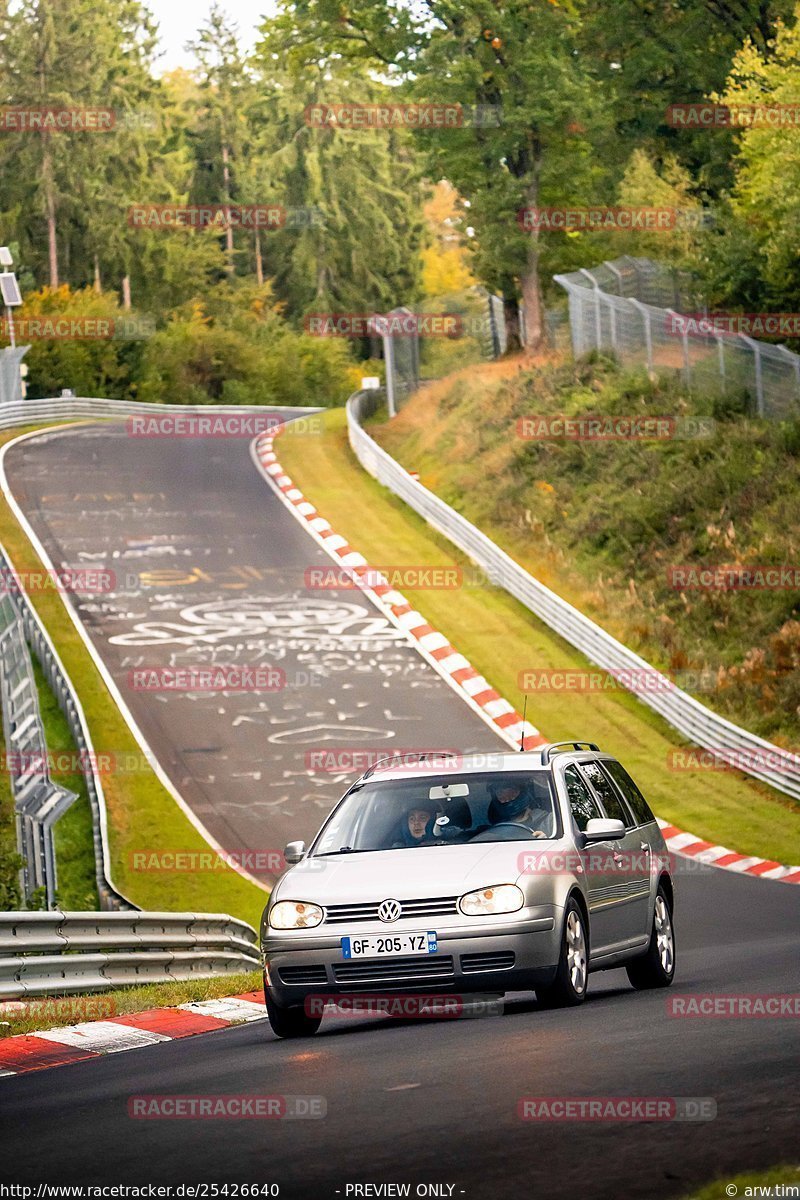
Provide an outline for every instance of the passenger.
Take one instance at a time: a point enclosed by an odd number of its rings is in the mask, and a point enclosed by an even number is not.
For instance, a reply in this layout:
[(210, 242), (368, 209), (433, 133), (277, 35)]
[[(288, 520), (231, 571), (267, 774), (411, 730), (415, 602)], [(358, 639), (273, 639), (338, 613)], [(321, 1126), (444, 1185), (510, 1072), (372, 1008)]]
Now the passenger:
[(393, 848), (421, 846), (434, 844), (433, 830), (435, 821), (440, 811), (440, 807), (434, 801), (415, 801), (402, 821), (399, 840), (394, 844)]
[(516, 784), (508, 782), (503, 784), (498, 788), (490, 787), (491, 802), (487, 814), (490, 825), (508, 822), (528, 826), (535, 838), (545, 838), (554, 835), (554, 818), (551, 806), (544, 807), (542, 801), (538, 799), (527, 784)]

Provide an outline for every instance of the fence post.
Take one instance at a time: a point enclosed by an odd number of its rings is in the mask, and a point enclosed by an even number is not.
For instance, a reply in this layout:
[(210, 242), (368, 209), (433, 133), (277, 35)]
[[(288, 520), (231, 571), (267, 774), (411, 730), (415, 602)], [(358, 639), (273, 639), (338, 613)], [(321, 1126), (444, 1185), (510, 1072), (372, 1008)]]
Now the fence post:
[(491, 339), (493, 359), (499, 357), (499, 340), (496, 322), (494, 307), (491, 294), (487, 291), (486, 296), (486, 300), (488, 312), (490, 336)]
[[(691, 389), (691, 367), (688, 342), (688, 332), (684, 324), (681, 337), (683, 352), (683, 368), (684, 378), (687, 389)], [(669, 316), (676, 319), (679, 327), (681, 319), (680, 314), (673, 309), (667, 309), (666, 311)]]
[(720, 335), (716, 335), (717, 346), (718, 348), (719, 372), (722, 385), (722, 394), (726, 396), (727, 390), (726, 370), (725, 359), (724, 340)]
[(614, 261), (604, 260), (603, 265), (616, 277), (618, 286), (618, 293), (621, 298), (623, 295), (623, 286), (622, 273), (616, 266)]
[(629, 303), (635, 307), (642, 315), (644, 323), (647, 361), (647, 369), (649, 373), (653, 374), (653, 356), (652, 333), (649, 312), (645, 305), (637, 299), (629, 298)]
[(789, 350), (786, 346), (782, 344), (774, 347), (774, 348), (782, 353), (790, 361), (794, 371), (796, 387), (797, 399), (800, 400), (800, 356)]
[(749, 346), (754, 355), (755, 361), (755, 373), (757, 408), (757, 413), (759, 417), (764, 417), (765, 413), (765, 402), (763, 382), (763, 377), (761, 353), (761, 348), (758, 342), (751, 338), (743, 334), (738, 334), (742, 341)]
[(393, 339), (385, 324), (377, 324), (382, 337), (386, 378), (386, 391), (388, 415), (390, 419), (394, 418), (397, 414), (395, 386), (395, 367)]
[(602, 324), (600, 306), (600, 288), (598, 283), (587, 269), (581, 268), (579, 272), (589, 280), (594, 291), (595, 303), (595, 326), (596, 348), (601, 350), (602, 346)]
[(610, 327), (612, 348), (615, 354), (618, 354), (617, 321), (617, 313), (616, 306), (611, 298), (608, 302), (610, 314)]

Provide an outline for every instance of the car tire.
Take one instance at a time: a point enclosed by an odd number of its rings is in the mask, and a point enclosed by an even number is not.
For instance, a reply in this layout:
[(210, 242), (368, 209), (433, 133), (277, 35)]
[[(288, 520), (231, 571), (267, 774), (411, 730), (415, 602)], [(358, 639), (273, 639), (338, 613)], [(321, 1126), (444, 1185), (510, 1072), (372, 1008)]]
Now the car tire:
[(572, 896), (568, 901), (565, 909), (559, 960), (554, 980), (551, 984), (535, 988), (538, 1004), (544, 1008), (573, 1007), (582, 1004), (586, 996), (588, 977), (589, 950), (587, 922), (577, 901)]
[(671, 907), (664, 887), (660, 883), (656, 895), (650, 941), (646, 953), (632, 961), (625, 967), (630, 983), (638, 990), (643, 990), (668, 987), (674, 980), (676, 961), (675, 938)]
[(308, 1037), (315, 1035), (321, 1023), (322, 1018), (307, 1015), (302, 1006), (278, 1006), (270, 995), (269, 988), (265, 985), (264, 991), (267, 1015), (271, 1028), (277, 1037), (285, 1039)]

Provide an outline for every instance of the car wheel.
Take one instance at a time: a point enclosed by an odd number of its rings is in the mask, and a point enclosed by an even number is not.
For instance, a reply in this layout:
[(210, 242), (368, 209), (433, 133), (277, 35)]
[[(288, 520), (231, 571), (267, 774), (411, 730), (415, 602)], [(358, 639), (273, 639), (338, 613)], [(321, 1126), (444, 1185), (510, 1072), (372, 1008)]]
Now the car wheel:
[(668, 987), (673, 982), (676, 963), (675, 939), (671, 908), (664, 887), (659, 884), (654, 907), (653, 922), (650, 941), (645, 954), (629, 963), (626, 968), (629, 980), (634, 987), (639, 990)]
[(280, 1006), (275, 1003), (266, 984), (264, 990), (267, 1015), (271, 1028), (278, 1038), (297, 1038), (313, 1036), (317, 1031), (323, 1018), (308, 1016), (302, 1006)]
[(549, 985), (536, 989), (537, 1000), (542, 1007), (563, 1007), (580, 1005), (585, 999), (588, 979), (588, 942), (585, 918), (576, 900), (571, 897), (566, 906), (559, 961), (554, 981)]

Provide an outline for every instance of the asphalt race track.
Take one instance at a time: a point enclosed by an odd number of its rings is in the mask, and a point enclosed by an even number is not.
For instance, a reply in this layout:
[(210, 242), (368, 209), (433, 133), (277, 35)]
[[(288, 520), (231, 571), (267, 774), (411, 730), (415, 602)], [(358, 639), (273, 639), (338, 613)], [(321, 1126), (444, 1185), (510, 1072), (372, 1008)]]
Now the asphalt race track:
[[(539, 1011), (533, 997), (509, 997), (502, 1016), (454, 1020), (331, 1019), (308, 1041), (277, 1041), (264, 1022), (0, 1081), (1, 1180), (24, 1183), (275, 1183), (282, 1198), (356, 1197), (352, 1184), (380, 1184), (444, 1185), (436, 1194), (480, 1200), (677, 1197), (711, 1179), (796, 1159), (800, 1111), (797, 1019), (680, 1018), (668, 1015), (668, 998), (681, 994), (796, 994), (800, 969), (800, 888), (690, 865), (676, 877), (677, 981), (671, 992), (635, 993), (621, 970), (593, 976), (586, 1005), (572, 1011)], [(391, 746), (492, 744), (492, 733), (405, 647), (384, 631), (343, 646), (312, 605), (319, 600), (356, 606), (334, 628), (361, 630), (376, 618), (362, 597), (303, 593), (301, 574), (322, 555), (254, 471), (244, 443), (136, 442), (107, 427), (34, 440), (12, 450), (6, 460), (13, 488), (55, 560), (73, 564), (99, 552), (120, 573), (169, 568), (205, 574), (183, 587), (139, 586), (80, 606), (92, 636), (119, 681), (138, 663), (187, 663), (211, 649), (219, 662), (244, 661), (262, 650), (291, 672), (312, 665), (329, 635), (351, 665), (324, 677), (319, 687), (262, 697), (169, 698), (169, 705), (137, 691), (127, 696), (138, 719), (185, 797), (223, 844), (256, 844), (280, 845), (287, 833), (308, 834), (341, 789), (335, 776), (311, 788), (299, 773), (314, 730), (355, 737), (354, 729), (388, 731)], [(135, 1120), (127, 1115), (131, 1096), (229, 1094), (320, 1096), (327, 1116), (314, 1120)], [(522, 1097), (623, 1097), (700, 1098), (716, 1107), (716, 1118), (695, 1122), (522, 1121), (516, 1111)], [(302, 614), (300, 636), (293, 616), (277, 629), (261, 617), (277, 609)], [(229, 592), (226, 586), (243, 566), (260, 572)], [(204, 620), (208, 640), (191, 639)], [(376, 660), (395, 669), (384, 679)], [(308, 634), (316, 621), (321, 642)]]
[[(267, 862), (292, 837), (309, 837), (360, 770), (329, 770), (333, 756), (425, 748), (504, 748), (495, 734), (423, 660), (406, 639), (358, 590), (333, 591), (305, 586), (307, 569), (334, 565), (263, 480), (249, 457), (248, 439), (146, 438), (128, 436), (124, 425), (109, 424), (44, 434), (13, 447), (5, 457), (8, 483), (56, 567), (113, 571), (113, 592), (74, 592), (74, 605), (154, 752), (187, 803), (227, 852), (255, 851)], [(261, 669), (272, 691), (142, 691), (133, 672), (156, 668), (197, 668), (211, 666)], [(308, 776), (307, 754), (325, 751), (324, 768)], [(116, 747), (95, 747), (113, 763)]]
[[(10, 1181), (74, 1183), (274, 1182), (284, 1198), (335, 1200), (352, 1183), (452, 1183), (454, 1195), (479, 1200), (670, 1197), (717, 1176), (796, 1159), (800, 1108), (797, 1022), (790, 1019), (679, 1019), (666, 1015), (666, 993), (634, 993), (620, 971), (592, 977), (588, 1001), (578, 1011), (538, 1012), (533, 998), (512, 998), (504, 1015), (471, 1020), (399, 1022), (387, 1018), (326, 1020), (314, 1040), (276, 1041), (265, 1022), (0, 1081), (0, 1126), (5, 1147), (0, 1174)], [(678, 993), (795, 993), (800, 959), (800, 891), (790, 886), (701, 869), (678, 879)], [(517, 1118), (517, 1102), (522, 1096), (608, 1096), (711, 1097), (717, 1105), (717, 1119), (700, 1123), (529, 1123)], [(127, 1116), (128, 1098), (145, 1095), (234, 1094), (322, 1096), (328, 1116), (317, 1120), (133, 1120)]]

